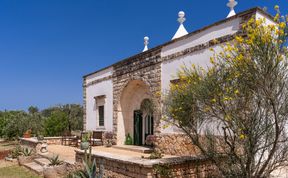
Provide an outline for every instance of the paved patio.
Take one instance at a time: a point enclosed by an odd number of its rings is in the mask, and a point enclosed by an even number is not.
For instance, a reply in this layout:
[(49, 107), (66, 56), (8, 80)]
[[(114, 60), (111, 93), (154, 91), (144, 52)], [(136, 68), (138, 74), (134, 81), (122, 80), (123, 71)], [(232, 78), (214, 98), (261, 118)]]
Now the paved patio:
[[(142, 156), (147, 157), (151, 154), (137, 152), (133, 151), (125, 150), (114, 147), (97, 146), (92, 148), (92, 154), (99, 154), (105, 156), (113, 157), (116, 159), (122, 157), (120, 158), (129, 159), (141, 159)], [(75, 150), (80, 150), (77, 148), (68, 146), (58, 145), (49, 145), (48, 148), (48, 153), (42, 155), (47, 157), (51, 157), (54, 155), (59, 155), (59, 157), (60, 159), (70, 163), (74, 163), (75, 161)], [(171, 158), (176, 156), (167, 155), (164, 155), (164, 158)]]

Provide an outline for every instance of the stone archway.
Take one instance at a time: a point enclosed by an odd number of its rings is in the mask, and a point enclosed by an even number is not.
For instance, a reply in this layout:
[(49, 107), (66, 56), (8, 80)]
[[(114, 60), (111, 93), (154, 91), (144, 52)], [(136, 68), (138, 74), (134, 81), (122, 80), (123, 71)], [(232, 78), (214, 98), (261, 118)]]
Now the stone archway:
[(150, 99), (152, 95), (149, 87), (147, 84), (140, 80), (133, 80), (129, 82), (123, 90), (121, 94), (120, 101), (118, 105), (117, 124), (117, 144), (119, 145), (123, 145), (125, 141), (125, 136), (129, 133), (134, 139), (134, 112), (138, 110), (140, 110), (141, 104), (144, 99)]

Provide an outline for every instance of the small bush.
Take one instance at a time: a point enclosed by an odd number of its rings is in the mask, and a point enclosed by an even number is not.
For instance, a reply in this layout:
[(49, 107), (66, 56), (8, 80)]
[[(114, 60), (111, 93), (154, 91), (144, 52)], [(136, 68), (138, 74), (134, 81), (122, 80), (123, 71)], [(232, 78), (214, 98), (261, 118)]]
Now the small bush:
[(63, 160), (62, 162), (59, 158), (59, 155), (58, 155), (56, 156), (55, 156), (49, 159), (50, 163), (49, 166), (55, 166), (63, 164)]
[(19, 145), (15, 147), (11, 152), (9, 156), (10, 157), (14, 159), (22, 155), (22, 149), (20, 145)]
[(83, 170), (77, 170), (71, 173), (66, 177), (69, 178), (102, 178), (104, 174), (104, 172), (103, 174), (104, 169), (102, 164), (100, 164), (99, 169), (99, 171), (97, 171), (97, 166), (96, 161), (94, 158), (92, 165), (89, 165), (89, 162), (83, 162), (84, 168)]
[(148, 158), (149, 159), (161, 159), (164, 155), (159, 151), (153, 151)]
[(27, 157), (32, 155), (34, 150), (32, 149), (27, 148), (23, 148), (21, 152), (23, 156)]

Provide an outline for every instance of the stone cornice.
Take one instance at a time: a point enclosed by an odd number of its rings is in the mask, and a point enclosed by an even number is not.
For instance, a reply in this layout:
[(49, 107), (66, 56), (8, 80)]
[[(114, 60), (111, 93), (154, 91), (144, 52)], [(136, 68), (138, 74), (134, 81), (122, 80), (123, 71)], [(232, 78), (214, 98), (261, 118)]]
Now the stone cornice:
[(220, 37), (209, 41), (205, 43), (200, 44), (186, 49), (172, 54), (161, 58), (163, 63), (163, 61), (166, 61), (171, 60), (189, 54), (202, 50), (212, 47), (216, 45), (230, 41), (234, 39), (236, 35), (241, 35), (241, 32), (237, 32), (237, 33)]
[(83, 85), (85, 86), (83, 87), (88, 87), (92, 85), (94, 85), (101, 82), (112, 79), (112, 75), (106, 77), (104, 77), (93, 81)]

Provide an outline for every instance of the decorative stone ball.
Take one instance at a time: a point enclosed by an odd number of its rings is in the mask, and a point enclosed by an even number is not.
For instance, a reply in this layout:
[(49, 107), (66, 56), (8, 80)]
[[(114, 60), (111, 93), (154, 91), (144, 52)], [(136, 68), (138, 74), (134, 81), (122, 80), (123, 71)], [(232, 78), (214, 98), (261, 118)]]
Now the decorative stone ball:
[(145, 36), (144, 39), (144, 41), (149, 41), (149, 37)]
[(178, 14), (179, 18), (183, 18), (185, 16), (185, 12), (184, 11), (180, 11)]

